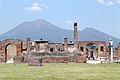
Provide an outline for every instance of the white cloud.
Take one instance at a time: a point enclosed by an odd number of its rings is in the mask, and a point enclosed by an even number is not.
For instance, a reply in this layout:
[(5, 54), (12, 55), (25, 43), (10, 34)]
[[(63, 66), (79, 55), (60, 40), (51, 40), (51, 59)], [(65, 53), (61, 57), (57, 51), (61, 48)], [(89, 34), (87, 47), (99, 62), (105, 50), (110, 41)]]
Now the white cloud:
[(37, 3), (33, 3), (30, 7), (23, 8), (26, 10), (35, 11), (42, 11), (43, 9), (47, 9), (49, 7), (47, 5), (43, 3), (41, 4)]
[(104, 0), (97, 0), (98, 3), (103, 4), (105, 3)]
[(109, 2), (105, 4), (108, 6), (112, 6), (113, 4), (112, 0), (111, 2), (110, 0)]
[(114, 2), (113, 0), (97, 0), (97, 2), (103, 5), (107, 6), (111, 6), (115, 3)]
[(119, 4), (120, 4), (120, 0), (115, 1)]
[(120, 4), (120, 0), (97, 0), (98, 3), (106, 6), (111, 6), (117, 3), (118, 4)]

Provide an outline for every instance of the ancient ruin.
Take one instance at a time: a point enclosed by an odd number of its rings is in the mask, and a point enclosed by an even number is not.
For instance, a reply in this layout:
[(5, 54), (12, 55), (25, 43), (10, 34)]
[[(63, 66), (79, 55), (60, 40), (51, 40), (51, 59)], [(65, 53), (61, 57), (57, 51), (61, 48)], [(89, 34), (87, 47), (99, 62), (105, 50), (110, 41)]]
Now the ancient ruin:
[(106, 42), (104, 41), (84, 41), (78, 40), (78, 35), (77, 24), (75, 21), (74, 26), (74, 30), (73, 35), (74, 33), (74, 40), (70, 42), (68, 38), (64, 38), (64, 42), (62, 43), (54, 43), (47, 40), (35, 40), (31, 41), (30, 38), (27, 38), (26, 41), (22, 41), (21, 39), (15, 40), (11, 39), (7, 39), (2, 41), (0, 41), (0, 62), (4, 62), (6, 63), (10, 61), (12, 58), (16, 63), (19, 62), (28, 63), (32, 65), (42, 65), (38, 63), (61, 63), (78, 62), (86, 62), (86, 60), (98, 60), (102, 59), (106, 60), (108, 59), (119, 59), (120, 57), (120, 45), (115, 49), (113, 51), (113, 58), (110, 58), (111, 53), (109, 53), (111, 49), (110, 49), (106, 46)]

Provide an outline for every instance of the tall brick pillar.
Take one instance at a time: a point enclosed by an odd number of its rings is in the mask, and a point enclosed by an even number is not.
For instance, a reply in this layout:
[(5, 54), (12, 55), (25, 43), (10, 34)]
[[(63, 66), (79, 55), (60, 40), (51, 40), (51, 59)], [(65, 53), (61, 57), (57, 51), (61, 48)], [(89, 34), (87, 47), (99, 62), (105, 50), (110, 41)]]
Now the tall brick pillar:
[(26, 41), (26, 45), (27, 51), (30, 51), (31, 49), (31, 45), (30, 38), (27, 38)]
[(78, 47), (78, 34), (77, 27), (77, 23), (75, 21), (74, 26), (74, 47), (77, 51)]
[(68, 49), (68, 38), (64, 38), (64, 48), (66, 52)]
[(16, 44), (17, 46), (17, 56), (20, 56), (22, 52), (22, 40), (20, 39), (18, 39), (18, 43)]

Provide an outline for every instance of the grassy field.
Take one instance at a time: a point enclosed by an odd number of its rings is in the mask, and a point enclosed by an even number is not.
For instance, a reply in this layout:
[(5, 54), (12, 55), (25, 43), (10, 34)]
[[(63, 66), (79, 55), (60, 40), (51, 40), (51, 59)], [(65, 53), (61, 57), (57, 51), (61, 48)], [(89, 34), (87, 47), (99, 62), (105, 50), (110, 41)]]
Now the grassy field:
[(74, 63), (66, 64), (62, 63), (60, 64), (54, 63), (56, 64), (44, 64), (44, 66), (38, 67), (32, 66), (28, 66), (25, 64), (0, 64), (0, 80), (120, 80), (120, 64), (88, 64)]

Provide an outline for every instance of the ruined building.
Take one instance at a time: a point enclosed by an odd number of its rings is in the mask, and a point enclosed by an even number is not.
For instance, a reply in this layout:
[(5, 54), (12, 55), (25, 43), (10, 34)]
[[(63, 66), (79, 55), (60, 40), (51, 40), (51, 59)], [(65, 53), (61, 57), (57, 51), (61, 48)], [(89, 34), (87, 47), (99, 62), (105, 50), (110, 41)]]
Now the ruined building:
[[(85, 62), (87, 58), (88, 59), (92, 59), (94, 60), (100, 58), (108, 58), (109, 56), (109, 52), (106, 46), (106, 42), (104, 41), (84, 41), (78, 40), (78, 36), (77, 23), (74, 23), (74, 40), (70, 42), (68, 38), (64, 38), (64, 42), (62, 43), (53, 43), (47, 40), (35, 40), (31, 41), (30, 38), (27, 38), (26, 41), (23, 41), (19, 39), (17, 40), (5, 39), (7, 40), (0, 41), (0, 62), (6, 62), (12, 59), (13, 58), (19, 61), (24, 62), (35, 62), (35, 59), (43, 57), (42, 58), (42, 62), (67, 62), (65, 61), (72, 62)], [(120, 56), (120, 45), (118, 45), (118, 47), (114, 56), (119, 58)]]

